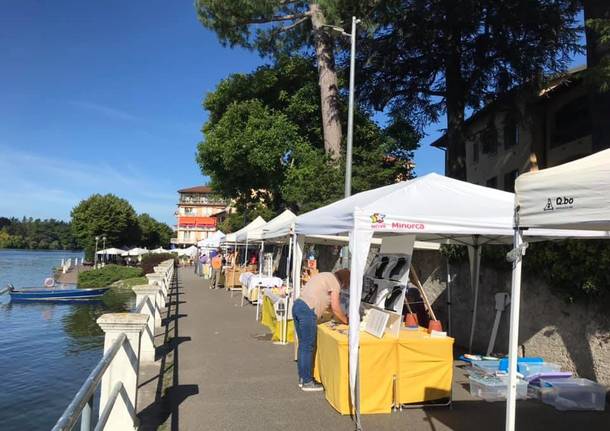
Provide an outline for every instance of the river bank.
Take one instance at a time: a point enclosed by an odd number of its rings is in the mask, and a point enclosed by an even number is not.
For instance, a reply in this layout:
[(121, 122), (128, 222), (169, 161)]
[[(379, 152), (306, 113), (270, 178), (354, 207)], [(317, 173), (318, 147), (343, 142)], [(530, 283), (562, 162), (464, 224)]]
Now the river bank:
[[(3, 377), (0, 387), (0, 429), (6, 431), (50, 429), (63, 411), (101, 356), (103, 348), (103, 333), (95, 321), (102, 313), (126, 311), (133, 307), (134, 299), (131, 290), (116, 286), (99, 301), (87, 304), (40, 303), (25, 304), (11, 303), (8, 296), (0, 296), (0, 324), (3, 329), (3, 341), (0, 345), (0, 372)], [(3, 287), (10, 281), (16, 286), (39, 286), (46, 277), (52, 276), (54, 267), (58, 266), (62, 259), (82, 259), (82, 252), (17, 250), (2, 249), (0, 253), (0, 283)]]

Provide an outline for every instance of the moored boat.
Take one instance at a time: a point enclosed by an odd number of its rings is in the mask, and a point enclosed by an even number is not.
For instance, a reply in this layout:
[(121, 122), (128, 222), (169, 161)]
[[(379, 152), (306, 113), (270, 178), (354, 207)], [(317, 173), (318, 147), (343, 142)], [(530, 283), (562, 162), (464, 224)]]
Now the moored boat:
[(82, 289), (74, 288), (28, 288), (18, 289), (9, 284), (8, 291), (12, 301), (82, 301), (99, 299), (104, 293), (110, 289), (109, 287), (101, 288)]

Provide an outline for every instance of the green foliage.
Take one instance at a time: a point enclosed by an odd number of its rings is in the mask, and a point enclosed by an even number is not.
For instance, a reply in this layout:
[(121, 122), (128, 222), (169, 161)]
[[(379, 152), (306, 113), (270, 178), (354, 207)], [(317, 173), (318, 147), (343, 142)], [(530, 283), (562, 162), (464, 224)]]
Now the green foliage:
[(162, 262), (171, 259), (177, 263), (178, 259), (176, 255), (172, 253), (150, 253), (142, 256), (142, 259), (140, 265), (142, 273), (145, 274), (154, 273), (154, 267), (158, 265)]
[(70, 224), (59, 220), (51, 219), (43, 219), (23, 218), (21, 219), (0, 217), (0, 248), (37, 249), (76, 249), (77, 245), (71, 231)]
[[(302, 58), (281, 58), (272, 66), (264, 66), (247, 75), (233, 75), (222, 81), (214, 92), (208, 93), (203, 105), (209, 112), (209, 120), (204, 126), (205, 140), (199, 144), (197, 159), (203, 173), (211, 177), (213, 186), (226, 197), (236, 199), (239, 212), (227, 218), (221, 229), (229, 233), (243, 226), (244, 220), (252, 220), (255, 206), (262, 204), (276, 214), (287, 207), (299, 212), (307, 211), (342, 197), (344, 164), (333, 163), (325, 153), (322, 139), (319, 86), (315, 67), (310, 60)], [(419, 137), (406, 122), (399, 128), (382, 129), (371, 120), (367, 112), (357, 110), (355, 118), (353, 164), (353, 191), (357, 192), (411, 177), (410, 159)], [(340, 103), (340, 112), (345, 115), (345, 106)]]
[(475, 109), (513, 87), (547, 72), (563, 71), (571, 60), (571, 55), (583, 50), (579, 44), (580, 30), (577, 20), (579, 4), (573, 0), (541, 1), (504, 0), (486, 0), (474, 2), (463, 2), (443, 0), (386, 0), (373, 10), (364, 23), (370, 30), (369, 37), (364, 38), (359, 46), (358, 54), (363, 66), (360, 84), (366, 101), (379, 109), (389, 108), (402, 116), (407, 115), (419, 124), (425, 124), (447, 110), (449, 102), (465, 108)]
[[(309, 10), (309, 2), (305, 1), (261, 0), (196, 0), (195, 5), (198, 17), (202, 24), (216, 33), (222, 43), (231, 46), (239, 45), (251, 49), (257, 49), (262, 53), (272, 53), (281, 50), (297, 50), (306, 46), (312, 39), (310, 22), (304, 14)], [(281, 16), (288, 17), (294, 17), (294, 19), (284, 19), (272, 18)], [(288, 31), (281, 30), (293, 24), (296, 25)], [(307, 20), (301, 21), (302, 17)]]
[(205, 126), (206, 140), (199, 145), (198, 161), (203, 171), (209, 174), (215, 189), (224, 195), (237, 197), (241, 202), (247, 203), (261, 200), (270, 206), (275, 207), (283, 179), (289, 155), (301, 141), (298, 129), (285, 115), (273, 111), (257, 100), (232, 103), (214, 127)]
[[(573, 302), (587, 298), (598, 300), (610, 300), (610, 273), (607, 269), (610, 265), (610, 241), (604, 240), (565, 240), (563, 241), (546, 241), (529, 244), (523, 262), (524, 274), (529, 278), (540, 278), (548, 285), (551, 290), (568, 301)], [(492, 268), (497, 270), (510, 271), (511, 265), (506, 259), (506, 255), (512, 247), (508, 245), (489, 245), (483, 246), (481, 264), (482, 268)], [(458, 245), (442, 245), (440, 251), (442, 255), (447, 257), (453, 264), (468, 262), (467, 247)]]
[(145, 247), (149, 249), (154, 249), (160, 247), (167, 247), (169, 244), (174, 231), (166, 224), (159, 222), (146, 213), (142, 214), (138, 215), (138, 221), (139, 229), (141, 234), (139, 244), (141, 247)]
[(96, 236), (106, 236), (106, 247), (119, 247), (136, 243), (140, 237), (140, 231), (136, 213), (128, 201), (111, 194), (102, 195), (95, 194), (80, 202), (71, 212), (72, 220), (72, 231), (79, 244), (85, 251), (85, 258), (90, 260), (93, 258)]
[(231, 214), (220, 224), (218, 228), (225, 233), (234, 232), (238, 230), (255, 219), (259, 216), (268, 221), (272, 219), (277, 214), (263, 204), (259, 203), (246, 209), (242, 207), (235, 212)]
[(148, 284), (148, 280), (147, 278), (142, 276), (143, 277), (135, 277), (122, 280), (117, 284), (119, 284), (121, 288), (131, 288), (137, 285), (146, 285)]
[(143, 273), (141, 268), (136, 268), (117, 265), (107, 265), (102, 268), (92, 270), (79, 273), (78, 280), (79, 288), (94, 288), (107, 287), (117, 281), (142, 276)]
[(571, 302), (586, 297), (601, 299), (610, 299), (610, 293), (610, 245), (610, 241), (604, 240), (564, 240), (566, 241), (535, 243), (529, 244), (524, 262), (524, 270), (533, 276), (541, 276), (552, 289), (564, 296)]

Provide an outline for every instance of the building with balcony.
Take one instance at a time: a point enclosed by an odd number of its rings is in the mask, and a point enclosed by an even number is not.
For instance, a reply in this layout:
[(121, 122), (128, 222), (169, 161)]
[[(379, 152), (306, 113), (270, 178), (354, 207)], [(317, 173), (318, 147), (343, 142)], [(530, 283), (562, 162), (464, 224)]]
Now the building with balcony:
[(178, 246), (186, 246), (195, 244), (199, 241), (206, 238), (217, 230), (218, 220), (217, 215), (229, 213), (232, 209), (225, 200), (214, 194), (213, 189), (208, 186), (197, 186), (178, 190), (179, 198), (177, 206), (176, 217), (176, 237), (171, 241)]
[[(514, 191), (514, 181), (518, 175), (529, 170), (533, 161), (541, 169), (558, 165), (583, 157), (597, 151), (592, 142), (592, 120), (587, 88), (583, 78), (584, 67), (570, 71), (566, 74), (550, 80), (544, 88), (534, 92), (530, 87), (517, 88), (505, 96), (487, 105), (469, 117), (465, 122), (464, 134), (466, 141), (466, 178), (468, 182), (512, 192)], [(446, 149), (446, 134), (431, 144), (437, 148)]]

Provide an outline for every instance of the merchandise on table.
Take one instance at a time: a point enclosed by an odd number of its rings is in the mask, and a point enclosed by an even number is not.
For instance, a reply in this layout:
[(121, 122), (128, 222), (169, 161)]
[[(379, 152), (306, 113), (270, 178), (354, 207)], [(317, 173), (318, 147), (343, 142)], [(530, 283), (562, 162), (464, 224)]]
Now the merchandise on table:
[[(470, 386), (470, 394), (473, 396), (489, 402), (506, 400), (506, 397), (508, 385), (508, 376), (497, 376), (485, 374), (473, 374), (469, 376)], [(528, 383), (522, 380), (517, 380), (517, 399), (526, 399), (528, 392)]]
[(585, 410), (604, 411), (606, 398), (606, 390), (604, 386), (590, 380), (582, 378), (574, 378), (572, 379), (555, 379), (549, 380), (541, 379), (541, 400), (545, 403), (553, 406), (558, 410), (562, 411), (573, 410)]

